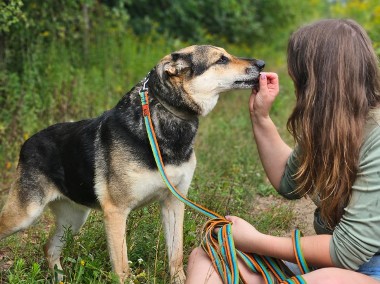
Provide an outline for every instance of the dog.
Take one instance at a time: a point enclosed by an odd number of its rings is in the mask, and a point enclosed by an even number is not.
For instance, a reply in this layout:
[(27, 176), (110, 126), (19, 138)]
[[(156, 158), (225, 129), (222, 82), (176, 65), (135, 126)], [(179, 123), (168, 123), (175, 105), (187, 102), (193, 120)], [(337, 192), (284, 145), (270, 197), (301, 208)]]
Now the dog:
[(46, 206), (50, 208), (55, 218), (55, 226), (48, 241), (43, 248), (50, 269), (62, 269), (60, 262), (60, 253), (66, 241), (62, 237), (66, 228), (70, 228), (74, 234), (79, 232), (91, 209), (99, 209), (103, 211), (107, 242), (112, 267), (122, 283), (128, 276), (129, 271), (126, 241), (126, 221), (130, 211), (154, 201), (159, 200), (168, 253), (171, 283), (182, 283), (186, 280), (183, 268), (183, 234), (184, 204), (179, 201), (169, 192), (161, 178), (154, 160), (145, 128), (139, 92), (145, 83), (149, 93), (149, 103), (151, 115), (166, 172), (171, 181), (182, 194), (186, 196), (196, 165), (196, 158), (194, 152), (194, 141), (198, 127), (199, 117), (207, 115), (216, 105), (220, 93), (236, 89), (257, 88), (259, 75), (265, 64), (263, 60), (239, 58), (229, 54), (222, 48), (209, 45), (194, 45), (182, 49), (166, 56), (150, 71), (147, 79), (141, 81), (122, 97), (115, 107), (96, 118), (55, 124), (35, 134), (26, 141), (21, 148), (16, 177), (0, 215), (0, 240), (31, 225), (41, 214)]

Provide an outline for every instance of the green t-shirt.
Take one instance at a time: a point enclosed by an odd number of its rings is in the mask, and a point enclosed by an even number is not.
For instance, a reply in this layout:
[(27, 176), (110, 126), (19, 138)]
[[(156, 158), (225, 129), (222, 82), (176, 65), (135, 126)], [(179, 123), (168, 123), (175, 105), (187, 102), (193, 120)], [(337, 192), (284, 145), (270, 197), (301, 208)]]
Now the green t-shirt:
[[(357, 270), (360, 265), (370, 260), (374, 254), (380, 252), (380, 108), (370, 111), (365, 128), (365, 138), (360, 151), (359, 168), (357, 177), (352, 187), (352, 195), (349, 203), (345, 209), (344, 215), (334, 230), (330, 246), (330, 254), (333, 262), (336, 266), (353, 270)], [(297, 168), (297, 164), (295, 156), (296, 150), (289, 157), (279, 189), (280, 194), (289, 199), (295, 199), (300, 197), (293, 192), (296, 186), (292, 177), (296, 172)]]

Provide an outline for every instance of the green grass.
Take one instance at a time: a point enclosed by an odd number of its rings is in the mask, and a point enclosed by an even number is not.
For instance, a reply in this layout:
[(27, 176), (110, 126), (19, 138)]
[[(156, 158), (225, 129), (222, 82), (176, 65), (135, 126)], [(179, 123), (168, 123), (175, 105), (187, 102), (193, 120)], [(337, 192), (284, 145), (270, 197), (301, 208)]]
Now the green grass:
[[(155, 45), (159, 47), (155, 51), (147, 45), (138, 46), (131, 41), (111, 43), (112, 56), (100, 51), (104, 58), (89, 54), (89, 60), (105, 61), (102, 64), (84, 68), (73, 65), (69, 54), (55, 46), (44, 52), (51, 62), (48, 68), (47, 77), (30, 77), (30, 83), (20, 82), (15, 75), (13, 85), (7, 86), (15, 93), (19, 90), (26, 92), (23, 99), (24, 103), (18, 113), (18, 120), (25, 121), (15, 133), (16, 141), (10, 139), (0, 147), (2, 163), (6, 163), (6, 159), (12, 159), (12, 166), (2, 172), (2, 186), (5, 191), (14, 170), (17, 153), (24, 137), (17, 137), (25, 132), (27, 136), (37, 130), (55, 122), (97, 115), (116, 104), (121, 95), (141, 78), (163, 54), (170, 52), (164, 42)], [(260, 231), (280, 234), (289, 228), (294, 213), (289, 206), (269, 207), (261, 211), (255, 210), (255, 198), (274, 195), (274, 190), (269, 184), (261, 166), (252, 134), (248, 110), (249, 90), (222, 94), (215, 110), (206, 117), (200, 119), (200, 127), (195, 146), (198, 163), (189, 194), (189, 198), (221, 214), (231, 214), (243, 217), (256, 226)], [(167, 257), (158, 204), (152, 205), (131, 213), (127, 226), (127, 243), (132, 272), (131, 279), (133, 283), (169, 283)], [(66, 283), (113, 283), (115, 278), (111, 271), (101, 212), (92, 212), (81, 232), (78, 236), (72, 236), (69, 230), (66, 235), (67, 244), (64, 248), (61, 261), (65, 271)], [(0, 283), (48, 283), (52, 278), (43, 255), (42, 246), (47, 240), (52, 221), (51, 215), (47, 211), (38, 223), (27, 230), (14, 235), (0, 242)], [(293, 106), (292, 86), (283, 67), (284, 62), (283, 55), (272, 55), (267, 49), (250, 56), (249, 50), (238, 51), (233, 49), (235, 54), (267, 59), (267, 70), (279, 72), (282, 79), (281, 92), (273, 107), (272, 114), (281, 134), (290, 142), (290, 138), (285, 128), (285, 122)], [(185, 214), (184, 239), (185, 264), (192, 249), (200, 244), (200, 237), (202, 226), (208, 219), (187, 207)], [(105, 62), (109, 63), (103, 71), (100, 67)], [(108, 49), (99, 43), (99, 49)], [(120, 64), (120, 57), (127, 66)], [(33, 56), (42, 58), (42, 53)], [(3, 120), (3, 124), (13, 121)], [(48, 97), (38, 95), (42, 92)], [(135, 68), (135, 74), (130, 73)], [(4, 118), (8, 114), (3, 112)]]
[[(285, 206), (274, 207), (262, 212), (252, 214), (257, 196), (273, 194), (273, 190), (269, 185), (262, 170), (252, 136), (247, 107), (249, 91), (224, 94), (214, 112), (202, 119), (196, 145), (198, 164), (189, 195), (191, 199), (222, 214), (232, 214), (244, 217), (262, 231), (276, 233), (287, 230), (293, 216), (291, 209)], [(132, 213), (127, 225), (128, 247), (134, 283), (168, 283), (169, 279), (167, 259), (158, 207), (154, 204)], [(93, 212), (80, 234), (74, 237), (67, 233), (68, 243), (63, 252), (62, 263), (67, 276), (67, 283), (112, 283), (112, 275), (108, 255), (101, 212)], [(1, 278), (5, 283), (46, 283), (51, 276), (42, 253), (42, 244), (46, 241), (48, 234), (47, 229), (51, 223), (51, 217), (46, 213), (41, 221), (23, 233), (19, 233), (1, 242), (1, 249), (10, 248), (0, 262), (1, 267), (8, 261), (13, 261), (13, 265), (7, 271), (2, 271)], [(185, 256), (189, 254), (191, 249), (199, 245), (202, 225), (207, 219), (196, 212), (187, 208), (185, 216)]]

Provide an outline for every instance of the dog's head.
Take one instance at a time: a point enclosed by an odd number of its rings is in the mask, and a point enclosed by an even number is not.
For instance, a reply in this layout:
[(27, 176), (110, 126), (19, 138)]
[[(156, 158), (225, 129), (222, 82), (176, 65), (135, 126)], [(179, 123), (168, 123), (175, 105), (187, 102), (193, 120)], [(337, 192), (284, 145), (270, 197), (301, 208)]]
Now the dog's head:
[(199, 108), (201, 115), (206, 115), (215, 105), (218, 99), (220, 93), (234, 89), (239, 89), (254, 88), (258, 86), (258, 80), (260, 71), (264, 68), (265, 64), (262, 60), (251, 59), (235, 57), (227, 52), (222, 48), (208, 45), (194, 45), (172, 53), (164, 57), (156, 66), (156, 70), (163, 84), (168, 85), (175, 89), (181, 89), (188, 97), (187, 99), (196, 104)]

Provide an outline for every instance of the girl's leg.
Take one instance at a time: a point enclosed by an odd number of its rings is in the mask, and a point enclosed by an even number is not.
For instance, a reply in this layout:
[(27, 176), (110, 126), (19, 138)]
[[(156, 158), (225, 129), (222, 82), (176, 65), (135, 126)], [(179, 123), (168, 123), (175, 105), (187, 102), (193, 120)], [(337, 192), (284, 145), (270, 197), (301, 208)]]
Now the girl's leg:
[(218, 284), (222, 282), (218, 274), (214, 269), (212, 265), (211, 261), (208, 256), (203, 250), (202, 248), (198, 247), (192, 251), (189, 257), (187, 269), (186, 284), (192, 284), (192, 283), (196, 284), (211, 283)]
[[(221, 284), (222, 282), (219, 274), (215, 271), (211, 261), (207, 254), (206, 254), (202, 248), (198, 247), (199, 248), (194, 249), (190, 255), (189, 258), (187, 270), (187, 277), (186, 284), (206, 284)], [(239, 268), (242, 275), (247, 283), (254, 284), (264, 284), (263, 278), (259, 275), (250, 271), (247, 267), (243, 262), (239, 260)]]
[(303, 275), (303, 277), (308, 284), (326, 284), (324, 283), (345, 284), (380, 284), (380, 281), (363, 274), (353, 271), (332, 267), (328, 268), (322, 268), (311, 272), (307, 274)]
[[(380, 281), (363, 274), (349, 270), (331, 267), (332, 268), (322, 268), (304, 275), (303, 277), (308, 284), (324, 284), (328, 283), (341, 284), (380, 284)], [(189, 258), (187, 270), (187, 277), (186, 284), (221, 284), (222, 282), (217, 272), (215, 271), (209, 258), (202, 248), (198, 247), (192, 251)], [(239, 260), (239, 269), (246, 282), (252, 284), (264, 284), (263, 278), (259, 275), (250, 271), (244, 263)]]

